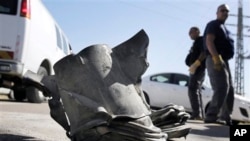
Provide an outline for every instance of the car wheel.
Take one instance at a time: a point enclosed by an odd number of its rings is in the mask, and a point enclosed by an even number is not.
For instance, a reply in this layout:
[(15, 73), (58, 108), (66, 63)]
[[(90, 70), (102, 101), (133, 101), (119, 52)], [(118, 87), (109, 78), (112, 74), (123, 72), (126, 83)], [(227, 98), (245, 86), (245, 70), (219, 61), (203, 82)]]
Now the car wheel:
[(150, 101), (147, 93), (145, 92), (143, 92), (144, 94), (145, 99), (148, 105), (149, 104), (150, 106)]
[(206, 116), (206, 113), (208, 109), (210, 102), (208, 102), (208, 103), (205, 107), (204, 113)]
[[(29, 102), (34, 103), (42, 103), (45, 99), (45, 97), (41, 91), (34, 87), (30, 86), (31, 87), (27, 87), (26, 90), (27, 98)], [(48, 74), (47, 70), (43, 67), (41, 66), (38, 71), (39, 76), (40, 75), (47, 76)]]
[(238, 125), (240, 122), (241, 121), (232, 120), (232, 124), (234, 125)]

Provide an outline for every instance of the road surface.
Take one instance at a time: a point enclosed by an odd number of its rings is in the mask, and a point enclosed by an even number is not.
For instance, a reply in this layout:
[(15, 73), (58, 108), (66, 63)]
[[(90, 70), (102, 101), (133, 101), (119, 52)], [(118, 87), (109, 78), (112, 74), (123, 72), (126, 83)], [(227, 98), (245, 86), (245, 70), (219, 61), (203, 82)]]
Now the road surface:
[[(8, 99), (6, 95), (0, 95), (0, 141), (25, 141), (29, 140), (36, 141), (71, 141), (65, 134), (64, 129), (51, 118), (49, 114), (49, 108), (46, 102), (40, 104), (36, 104), (25, 102), (18, 102)], [(171, 141), (229, 141), (229, 127), (215, 124), (205, 124), (201, 121), (188, 120), (187, 124), (193, 128), (186, 138), (180, 138), (174, 139)]]

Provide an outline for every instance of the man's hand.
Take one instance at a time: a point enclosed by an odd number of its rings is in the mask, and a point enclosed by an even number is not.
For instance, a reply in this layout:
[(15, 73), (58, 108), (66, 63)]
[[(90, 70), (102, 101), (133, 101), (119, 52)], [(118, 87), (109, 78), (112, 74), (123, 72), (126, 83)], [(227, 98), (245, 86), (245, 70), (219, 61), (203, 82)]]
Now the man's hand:
[(224, 62), (221, 56), (222, 55), (215, 55), (217, 56), (213, 56), (212, 58), (214, 65), (214, 69), (218, 71), (219, 71), (223, 68)]
[(194, 74), (196, 70), (201, 64), (202, 63), (198, 60), (197, 60), (190, 66), (189, 70), (190, 74)]

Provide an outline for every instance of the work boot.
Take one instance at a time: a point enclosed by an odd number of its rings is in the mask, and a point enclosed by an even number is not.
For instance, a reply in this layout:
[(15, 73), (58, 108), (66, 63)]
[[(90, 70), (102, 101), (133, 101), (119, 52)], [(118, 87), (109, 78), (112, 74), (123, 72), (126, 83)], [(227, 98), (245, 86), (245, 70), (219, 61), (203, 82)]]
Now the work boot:
[(220, 119), (216, 119), (218, 120), (204, 120), (204, 123), (212, 123), (224, 125), (229, 126), (233, 125), (232, 121), (231, 120), (227, 121)]
[(202, 120), (202, 119), (199, 115), (197, 116), (192, 116), (191, 115), (190, 120)]

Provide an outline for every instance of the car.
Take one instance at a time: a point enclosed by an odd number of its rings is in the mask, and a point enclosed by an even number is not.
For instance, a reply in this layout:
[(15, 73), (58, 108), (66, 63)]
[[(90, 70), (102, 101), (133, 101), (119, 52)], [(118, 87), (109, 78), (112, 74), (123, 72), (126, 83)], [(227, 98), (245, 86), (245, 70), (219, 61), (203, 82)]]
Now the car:
[[(157, 73), (149, 75), (142, 77), (142, 82), (141, 87), (143, 91), (146, 100), (153, 110), (154, 109), (158, 109), (163, 107), (171, 103), (174, 104), (183, 106), (185, 108), (186, 112), (191, 113), (192, 111), (188, 95), (188, 89), (189, 77), (187, 74), (171, 72), (167, 73), (165, 72), (163, 73)], [(237, 94), (235, 94), (235, 98), (233, 110), (232, 117), (233, 122), (236, 124), (240, 122), (250, 122), (250, 99), (247, 99), (247, 98)], [(202, 103), (203, 111), (206, 112), (207, 108), (209, 105), (211, 101), (213, 93), (213, 91), (210, 87), (203, 85), (202, 88)]]

